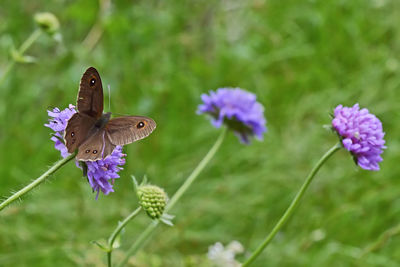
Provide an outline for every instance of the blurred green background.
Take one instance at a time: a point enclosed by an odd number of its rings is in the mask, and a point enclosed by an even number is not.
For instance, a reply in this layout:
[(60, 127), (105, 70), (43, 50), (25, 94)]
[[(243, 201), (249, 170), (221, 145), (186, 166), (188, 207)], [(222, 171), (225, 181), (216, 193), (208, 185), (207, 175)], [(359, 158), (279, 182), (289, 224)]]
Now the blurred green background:
[[(0, 5), (0, 76), (12, 60), (8, 52), (14, 46), (18, 48), (37, 27), (32, 19), (35, 13), (45, 11), (54, 13), (60, 21), (61, 42), (43, 34), (25, 53), (36, 58), (36, 63), (15, 65), (0, 87), (0, 195), (5, 197), (41, 174), (60, 157), (49, 138), (50, 130), (42, 125), (48, 120), (46, 110), (55, 107), (64, 108), (75, 101), (80, 78), (86, 68), (92, 65), (99, 70), (105, 87), (111, 85), (111, 111), (115, 113), (145, 115), (154, 118), (159, 126), (149, 138), (125, 147), (127, 163), (115, 185), (115, 192), (96, 201), (90, 187), (74, 164), (70, 163), (19, 203), (13, 205), (0, 213), (0, 266), (105, 266), (105, 254), (89, 241), (107, 238), (118, 222), (138, 206), (129, 175), (141, 178), (145, 173), (151, 182), (163, 187), (171, 196), (207, 151), (219, 134), (206, 118), (195, 114), (201, 93), (227, 86), (241, 87), (257, 94), (259, 100), (265, 107), (268, 131), (263, 142), (254, 141), (250, 146), (241, 145), (231, 133), (212, 162), (173, 210), (175, 227), (159, 227), (142, 251), (130, 260), (132, 266), (208, 266), (206, 254), (209, 246), (218, 241), (226, 244), (233, 240), (240, 241), (248, 253), (254, 250), (281, 216), (310, 170), (322, 154), (336, 142), (336, 136), (322, 127), (330, 122), (329, 114), (337, 104), (352, 105), (357, 102), (377, 115), (383, 122), (388, 147), (379, 172), (367, 172), (356, 167), (348, 153), (340, 150), (320, 171), (294, 216), (253, 266), (397, 266), (400, 262), (400, 200), (399, 196), (400, 114), (400, 2), (395, 0), (269, 1), (265, 0), (129, 1), (90, 0), (24, 1), (3, 0)], [(122, 239), (122, 247), (115, 252), (116, 263), (151, 220), (142, 213), (127, 227)], [(107, 112), (108, 92), (104, 92)]]

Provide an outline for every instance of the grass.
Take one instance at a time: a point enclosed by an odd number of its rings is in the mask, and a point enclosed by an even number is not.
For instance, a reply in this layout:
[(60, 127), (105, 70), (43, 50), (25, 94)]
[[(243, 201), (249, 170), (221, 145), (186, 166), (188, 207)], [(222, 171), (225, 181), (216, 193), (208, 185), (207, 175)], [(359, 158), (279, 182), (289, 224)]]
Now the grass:
[[(46, 109), (56, 106), (62, 108), (75, 101), (80, 76), (88, 66), (95, 66), (102, 76), (103, 83), (111, 85), (111, 109), (113, 113), (146, 115), (155, 119), (158, 127), (149, 138), (126, 147), (127, 164), (115, 186), (115, 193), (96, 201), (85, 179), (73, 164), (66, 166), (22, 201), (0, 213), (0, 266), (74, 266), (103, 266), (106, 261), (105, 254), (89, 242), (108, 237), (118, 221), (138, 206), (129, 175), (140, 177), (146, 174), (152, 183), (162, 186), (171, 196), (213, 143), (219, 133), (205, 118), (195, 114), (200, 94), (224, 86), (238, 86), (254, 92), (265, 106), (269, 129), (264, 141), (243, 147), (231, 133), (212, 162), (171, 213), (176, 215), (174, 228), (160, 227), (152, 239), (130, 264), (138, 266), (207, 266), (206, 255), (208, 247), (216, 242), (240, 241), (248, 251), (254, 250), (281, 216), (312, 167), (322, 154), (336, 142), (336, 137), (321, 126), (330, 123), (329, 114), (337, 104), (351, 105), (357, 102), (378, 116), (383, 121), (388, 148), (379, 172), (368, 172), (357, 168), (346, 151), (339, 152), (322, 168), (293, 218), (253, 266), (396, 266), (400, 260), (398, 231), (389, 231), (399, 226), (399, 167), (400, 141), (399, 113), (400, 57), (399, 2), (391, 0), (345, 1), (193, 1), (116, 1), (102, 14), (99, 41), (89, 45), (83, 41), (98, 19), (99, 2), (95, 1), (5, 1), (0, 9), (0, 72), (6, 68), (12, 43), (17, 48), (34, 30), (33, 14), (40, 11), (52, 11), (60, 20), (63, 41), (59, 44), (44, 34), (26, 53), (37, 58), (36, 64), (17, 64), (0, 89), (0, 196), (6, 196), (42, 173), (60, 157), (49, 138), (49, 130), (43, 126), (47, 119)], [(127, 228), (114, 259), (118, 260), (150, 221), (145, 215), (139, 215)]]

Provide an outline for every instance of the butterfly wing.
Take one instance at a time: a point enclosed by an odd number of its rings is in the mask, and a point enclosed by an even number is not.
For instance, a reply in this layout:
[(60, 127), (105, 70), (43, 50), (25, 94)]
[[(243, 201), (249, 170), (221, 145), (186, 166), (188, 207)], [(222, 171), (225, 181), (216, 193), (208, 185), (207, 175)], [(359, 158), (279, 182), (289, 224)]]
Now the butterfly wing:
[(77, 108), (79, 112), (95, 118), (95, 119), (99, 119), (102, 115), (103, 109), (103, 91), (101, 79), (99, 74), (95, 68), (91, 67), (86, 70), (81, 79), (80, 84), (77, 101)]
[(64, 136), (65, 144), (67, 148), (69, 153), (72, 153), (84, 142), (88, 135), (90, 130), (94, 125), (96, 121), (95, 119), (85, 114), (75, 113), (68, 121)]
[(104, 139), (104, 147), (102, 155), (103, 159), (105, 158), (112, 153), (116, 146), (117, 145), (112, 144), (110, 140), (109, 139), (108, 135), (105, 132)]
[(107, 135), (109, 139), (113, 145), (125, 145), (136, 141), (144, 138), (151, 134), (156, 127), (155, 121), (150, 118), (141, 116), (125, 116), (112, 119), (106, 124), (105, 129)]
[(77, 153), (76, 159), (82, 161), (95, 161), (100, 159), (104, 159), (106, 157), (111, 154), (115, 147), (110, 141), (106, 133), (105, 129), (98, 129), (95, 133), (91, 134), (89, 138), (79, 146), (78, 155)]
[(68, 122), (65, 137), (67, 147), (70, 154), (79, 147), (76, 159), (83, 161), (95, 161), (106, 157), (111, 154), (116, 145), (125, 145), (144, 138), (148, 136), (156, 127), (156, 123), (150, 118), (138, 116), (128, 116), (116, 118), (109, 121), (104, 128), (93, 127), (102, 116), (103, 108), (103, 92), (101, 79), (99, 74), (95, 68), (91, 67), (86, 70), (81, 79), (77, 102), (78, 113), (73, 116)]

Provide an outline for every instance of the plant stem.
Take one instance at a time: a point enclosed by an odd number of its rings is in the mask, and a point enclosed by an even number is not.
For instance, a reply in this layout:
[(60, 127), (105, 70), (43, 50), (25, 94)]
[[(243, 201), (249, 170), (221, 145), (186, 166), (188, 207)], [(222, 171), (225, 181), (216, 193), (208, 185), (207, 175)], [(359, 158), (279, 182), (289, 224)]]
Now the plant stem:
[(111, 0), (99, 0), (99, 9), (96, 22), (95, 23), (82, 43), (90, 52), (96, 46), (104, 32), (104, 27), (103, 22), (111, 5)]
[(125, 257), (118, 266), (119, 267), (125, 266), (128, 261), (130, 256), (136, 254), (138, 250), (142, 247), (145, 242), (151, 235), (158, 225), (159, 224), (159, 220), (153, 220), (148, 226), (142, 234), (137, 238), (135, 242), (130, 248), (127, 252)]
[(165, 209), (166, 214), (170, 209), (171, 209), (191, 185), (193, 183), (200, 173), (213, 157), (219, 148), (226, 134), (226, 128), (224, 128), (221, 133), (219, 137), (212, 147), (206, 155), (190, 175), (176, 192), (172, 197), (168, 203)]
[(341, 144), (337, 143), (321, 157), (308, 176), (288, 208), (275, 226), (270, 233), (261, 244), (247, 260), (243, 263), (242, 267), (250, 265), (259, 255), (266, 247), (272, 240), (279, 231), (285, 224), (293, 213), (298, 205), (302, 197), (316, 174), (323, 164), (337, 151), (341, 148)]
[(25, 41), (20, 47), (18, 51), (22, 56), (30, 46), (38, 39), (42, 32), (40, 29), (36, 29)]
[(120, 223), (118, 225), (111, 235), (109, 239), (108, 240), (109, 251), (107, 253), (108, 262), (108, 266), (111, 267), (111, 258), (113, 249), (113, 245), (118, 235), (125, 226), (140, 212), (141, 208), (142, 207), (139, 207), (135, 210), (129, 215)]
[[(40, 29), (36, 29), (25, 41), (20, 47), (18, 50), (18, 53), (22, 56), (31, 45), (38, 39), (42, 32)], [(16, 62), (13, 58), (12, 61), (6, 66), (5, 70), (0, 78), (0, 87), (4, 81), (15, 65)]]
[[(173, 207), (181, 197), (196, 179), (200, 173), (210, 161), (213, 157), (221, 145), (226, 134), (227, 129), (224, 127), (221, 133), (217, 140), (214, 144), (209, 151), (189, 176), (172, 197), (168, 203), (165, 209), (164, 213), (166, 213), (173, 208)], [(125, 257), (118, 266), (124, 266), (128, 261), (130, 256), (135, 254), (142, 246), (156, 228), (159, 223), (159, 220), (154, 220), (145, 230), (128, 250)]]
[(1, 77), (0, 78), (0, 86), (2, 85), (6, 78), (9, 74), (13, 68), (16, 62), (13, 59), (6, 67)]
[(31, 183), (12, 195), (0, 204), (0, 211), (10, 204), (24, 195), (33, 189), (47, 179), (50, 175), (54, 173), (60, 168), (75, 157), (75, 153), (74, 153), (65, 158), (62, 159), (57, 162), (48, 170), (39, 177), (32, 182)]
[(375, 252), (382, 248), (385, 244), (389, 243), (388, 242), (392, 237), (400, 234), (400, 224), (397, 225), (383, 232), (379, 237), (377, 241), (376, 241), (372, 244), (366, 247), (361, 254), (360, 257), (361, 258), (365, 256), (370, 253)]

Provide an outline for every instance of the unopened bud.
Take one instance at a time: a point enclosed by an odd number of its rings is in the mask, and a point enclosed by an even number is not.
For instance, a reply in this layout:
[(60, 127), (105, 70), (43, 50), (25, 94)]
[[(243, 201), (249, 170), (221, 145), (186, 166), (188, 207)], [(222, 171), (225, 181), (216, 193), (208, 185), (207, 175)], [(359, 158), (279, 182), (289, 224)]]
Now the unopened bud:
[(34, 19), (35, 21), (41, 29), (51, 35), (52, 35), (58, 31), (59, 27), (59, 22), (57, 18), (54, 14), (47, 12), (43, 12), (35, 14)]
[(167, 195), (163, 189), (157, 186), (146, 184), (148, 185), (142, 185), (137, 188), (137, 194), (139, 199), (139, 203), (149, 216), (153, 219), (160, 219), (163, 214), (163, 212), (167, 203), (168, 199)]

